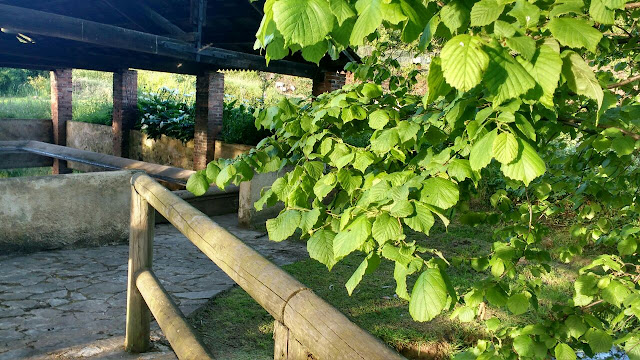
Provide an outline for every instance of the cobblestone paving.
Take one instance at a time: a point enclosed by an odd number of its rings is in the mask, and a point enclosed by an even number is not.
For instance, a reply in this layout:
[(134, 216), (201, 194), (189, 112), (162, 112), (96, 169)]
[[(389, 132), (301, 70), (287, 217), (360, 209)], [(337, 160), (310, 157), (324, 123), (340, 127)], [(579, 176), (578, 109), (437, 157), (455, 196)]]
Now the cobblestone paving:
[[(78, 358), (125, 359), (175, 358), (168, 348), (159, 341), (154, 343), (156, 352), (140, 356), (128, 356), (121, 351), (125, 322), (128, 244), (95, 248), (51, 251), (18, 256), (0, 255), (0, 360), (19, 359), (74, 359)], [(190, 313), (216, 294), (233, 286), (235, 283), (170, 224), (156, 225), (153, 270), (185, 314)], [(305, 257), (304, 245), (290, 242), (278, 243), (268, 241), (266, 234), (239, 228), (235, 215), (224, 215), (213, 219), (277, 264), (282, 265)]]

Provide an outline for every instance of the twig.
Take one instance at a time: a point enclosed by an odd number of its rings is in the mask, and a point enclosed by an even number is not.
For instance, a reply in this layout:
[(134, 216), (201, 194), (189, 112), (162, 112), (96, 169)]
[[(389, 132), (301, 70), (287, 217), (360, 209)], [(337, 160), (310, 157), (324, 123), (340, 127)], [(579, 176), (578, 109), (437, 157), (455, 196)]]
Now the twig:
[(628, 3), (625, 5), (625, 9), (629, 10), (632, 9), (640, 8), (640, 2), (637, 2), (633, 3)]
[(610, 89), (621, 87), (629, 84), (636, 81), (640, 80), (640, 74), (635, 76), (634, 76), (627, 79), (623, 81), (616, 83), (607, 85), (607, 88)]

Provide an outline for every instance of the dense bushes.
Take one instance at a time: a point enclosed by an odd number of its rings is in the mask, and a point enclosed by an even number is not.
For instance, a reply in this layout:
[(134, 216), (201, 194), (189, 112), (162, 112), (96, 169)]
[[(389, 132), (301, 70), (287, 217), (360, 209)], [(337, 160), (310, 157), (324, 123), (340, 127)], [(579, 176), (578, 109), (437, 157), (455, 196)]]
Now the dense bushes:
[[(192, 140), (194, 136), (195, 113), (194, 98), (190, 95), (184, 95), (176, 91), (162, 87), (158, 93), (143, 93), (139, 96), (138, 105), (140, 116), (137, 128), (152, 138), (157, 139), (163, 135), (175, 138), (185, 142)], [(223, 122), (224, 126), (221, 133), (221, 140), (227, 143), (254, 145), (271, 133), (264, 130), (258, 131), (255, 126), (254, 108), (244, 104), (238, 104), (236, 100), (224, 102)]]

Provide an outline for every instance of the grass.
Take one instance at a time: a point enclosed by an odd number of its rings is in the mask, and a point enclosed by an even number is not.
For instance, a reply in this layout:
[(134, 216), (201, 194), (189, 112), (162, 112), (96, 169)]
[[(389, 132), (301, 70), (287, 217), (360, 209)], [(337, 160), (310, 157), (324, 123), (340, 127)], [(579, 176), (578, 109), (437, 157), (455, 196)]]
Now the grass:
[[(410, 358), (447, 358), (460, 349), (473, 345), (476, 340), (485, 336), (484, 325), (480, 322), (463, 323), (450, 319), (448, 312), (427, 323), (417, 323), (410, 318), (407, 301), (395, 297), (395, 282), (393, 278), (393, 264), (385, 262), (372, 274), (366, 276), (350, 297), (343, 285), (363, 259), (360, 255), (350, 255), (328, 272), (325, 266), (311, 259), (284, 266), (284, 270), (309, 287), (321, 297), (341, 311), (354, 322)], [(235, 288), (209, 301), (205, 307), (191, 316), (191, 322), (203, 336), (204, 340), (217, 357), (228, 359), (267, 359), (273, 357), (273, 319), (240, 288)], [(413, 236), (426, 246), (442, 249), (447, 257), (485, 253), (490, 249), (492, 229), (487, 226), (472, 227), (458, 224), (449, 227), (448, 233), (443, 227), (437, 228), (429, 239), (417, 234)], [(552, 304), (564, 301), (571, 293), (572, 281), (580, 264), (567, 265), (557, 262), (551, 272), (542, 278), (544, 285), (539, 312), (529, 311), (526, 316), (515, 317), (503, 311), (495, 311), (487, 315), (497, 317), (507, 324), (524, 323), (536, 323), (550, 311)], [(462, 292), (485, 276), (465, 266), (450, 269), (448, 273), (458, 292)], [(566, 241), (563, 236), (558, 236), (557, 241)]]
[[(113, 100), (113, 73), (74, 69), (73, 74), (73, 120), (107, 125), (111, 125)], [(263, 100), (265, 104), (270, 105), (277, 103), (284, 95), (275, 88), (275, 82), (283, 82), (289, 89), (292, 85), (296, 90), (286, 92), (287, 96), (308, 96), (311, 92), (311, 80), (289, 76), (263, 73), (252, 71), (226, 71), (225, 76), (225, 94), (237, 99), (255, 105)], [(25, 84), (15, 84), (16, 91), (11, 94), (0, 95), (0, 118), (46, 119), (51, 117), (49, 78), (47, 73), (43, 75), (32, 78)], [(138, 70), (138, 91), (156, 92), (163, 87), (176, 90), (182, 94), (194, 96), (196, 77), (191, 75), (175, 74)]]
[(9, 178), (29, 176), (40, 176), (51, 175), (52, 171), (51, 167), (41, 167), (37, 168), (20, 168), (4, 170), (0, 170), (0, 179), (5, 178)]

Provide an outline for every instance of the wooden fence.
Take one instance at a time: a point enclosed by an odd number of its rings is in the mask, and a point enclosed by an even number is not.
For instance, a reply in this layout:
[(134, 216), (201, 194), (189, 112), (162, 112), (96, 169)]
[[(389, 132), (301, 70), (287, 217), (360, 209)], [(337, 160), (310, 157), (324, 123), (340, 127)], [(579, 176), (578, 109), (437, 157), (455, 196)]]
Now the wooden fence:
[(150, 314), (155, 318), (179, 359), (212, 359), (212, 356), (186, 321), (183, 315), (167, 294), (152, 271), (152, 252), (154, 217), (153, 207), (168, 220), (265, 309), (275, 318), (274, 336), (275, 346), (274, 359), (349, 359), (376, 360), (403, 359), (400, 355), (349, 320), (342, 314), (284, 271), (266, 259), (216, 223), (146, 175), (137, 173), (132, 179), (131, 224), (125, 348), (132, 352), (143, 352), (148, 350)]

